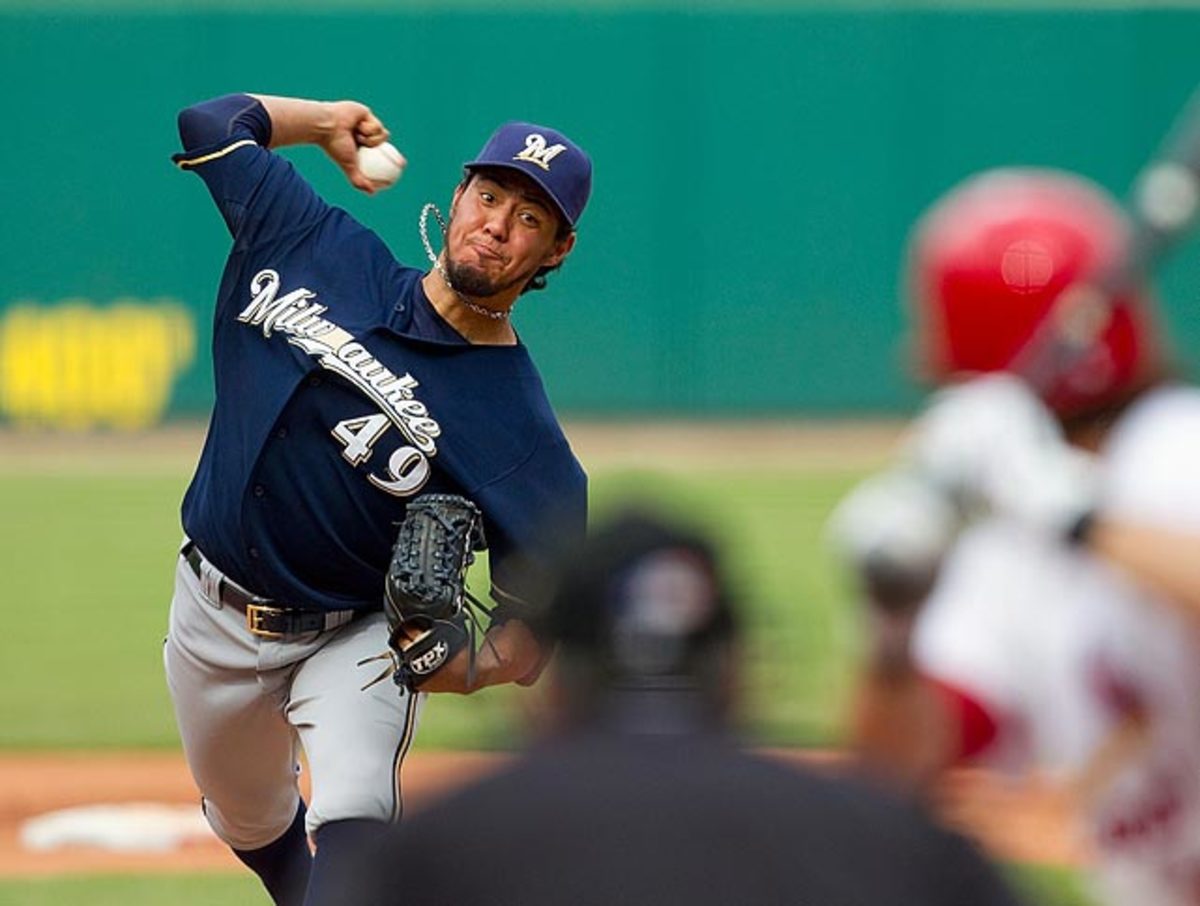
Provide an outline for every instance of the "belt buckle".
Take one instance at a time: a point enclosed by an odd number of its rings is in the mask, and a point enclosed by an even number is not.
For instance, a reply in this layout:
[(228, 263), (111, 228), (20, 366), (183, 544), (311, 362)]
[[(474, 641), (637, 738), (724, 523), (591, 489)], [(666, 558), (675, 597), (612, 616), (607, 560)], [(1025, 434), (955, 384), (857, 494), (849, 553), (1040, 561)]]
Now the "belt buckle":
[(245, 611), (247, 627), (250, 632), (257, 636), (270, 639), (284, 638), (285, 633), (275, 631), (265, 628), (264, 622), (270, 615), (281, 615), (285, 612), (280, 608), (261, 603), (252, 603), (247, 606)]

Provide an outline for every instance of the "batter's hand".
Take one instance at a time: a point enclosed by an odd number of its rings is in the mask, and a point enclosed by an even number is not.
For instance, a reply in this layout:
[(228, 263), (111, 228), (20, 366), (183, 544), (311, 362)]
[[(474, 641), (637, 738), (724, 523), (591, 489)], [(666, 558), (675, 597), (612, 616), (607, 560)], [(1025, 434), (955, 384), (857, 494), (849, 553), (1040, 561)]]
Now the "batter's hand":
[(510, 620), (488, 630), (483, 642), (475, 656), (474, 677), (470, 675), (470, 651), (463, 650), (418, 686), (420, 692), (445, 692), (468, 694), (490, 686), (513, 682), (523, 685), (531, 685), (537, 679), (548, 658), (549, 653), (525, 624), (518, 620)]
[(1016, 519), (1033, 528), (1059, 538), (1069, 537), (1095, 505), (1095, 459), (1068, 445), (1054, 416), (1020, 379), (1009, 375), (998, 374), (977, 378), (938, 393), (916, 423), (907, 450), (916, 471), (955, 500), (964, 513), (994, 513)]
[(826, 530), (831, 545), (853, 570), (870, 602), (881, 610), (892, 613), (913, 612), (927, 595), (935, 581), (943, 559), (961, 527), (957, 509), (945, 495), (910, 470), (893, 469), (866, 479), (840, 502), (830, 518)]

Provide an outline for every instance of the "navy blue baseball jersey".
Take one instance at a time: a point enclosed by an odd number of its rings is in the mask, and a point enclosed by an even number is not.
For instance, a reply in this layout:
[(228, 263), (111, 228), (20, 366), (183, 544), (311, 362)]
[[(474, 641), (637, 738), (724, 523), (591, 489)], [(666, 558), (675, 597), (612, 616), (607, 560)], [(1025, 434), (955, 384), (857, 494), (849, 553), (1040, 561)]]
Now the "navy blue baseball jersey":
[(399, 263), (379, 236), (318, 196), (287, 160), (268, 150), (271, 123), (260, 103), (237, 94), (188, 108), (179, 116), (184, 148), (173, 160), (202, 176), (234, 240), (216, 299), (213, 346), (216, 399), (207, 440), (182, 508), (183, 529), (213, 563), (238, 583), (261, 595), (294, 604), (336, 609), (378, 609), (390, 551), (408, 499), (423, 492), (457, 492), (474, 500), (484, 513), (494, 598), (501, 604), (532, 598), (538, 566), (550, 554), (549, 542), (583, 534), (586, 518), (586, 478), (561, 431), (526, 346), (471, 346), (436, 313), (421, 286), (422, 271)]

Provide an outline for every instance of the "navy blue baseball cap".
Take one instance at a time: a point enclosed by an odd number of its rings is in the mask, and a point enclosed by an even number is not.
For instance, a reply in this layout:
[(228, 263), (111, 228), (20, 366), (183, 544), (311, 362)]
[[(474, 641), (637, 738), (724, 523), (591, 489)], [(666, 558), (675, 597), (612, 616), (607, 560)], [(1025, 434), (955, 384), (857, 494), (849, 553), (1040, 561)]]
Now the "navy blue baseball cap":
[(510, 169), (524, 173), (546, 192), (573, 229), (586, 206), (591, 191), (592, 165), (589, 157), (581, 148), (557, 130), (527, 122), (506, 122), (496, 130), (474, 160), (463, 165), (468, 169), (487, 167)]

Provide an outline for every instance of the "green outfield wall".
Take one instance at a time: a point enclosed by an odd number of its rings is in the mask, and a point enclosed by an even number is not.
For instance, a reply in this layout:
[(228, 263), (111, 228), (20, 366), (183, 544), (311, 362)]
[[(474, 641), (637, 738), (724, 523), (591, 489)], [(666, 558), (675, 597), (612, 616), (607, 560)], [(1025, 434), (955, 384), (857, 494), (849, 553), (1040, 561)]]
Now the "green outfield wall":
[[(614, 5), (509, 7), (505, 13), (459, 5), (263, 8), (46, 3), (0, 6), (0, 66), (8, 128), (0, 152), (4, 237), (0, 245), (0, 419), (34, 425), (140, 427), (170, 416), (204, 414), (211, 402), (209, 306), (227, 248), (226, 234), (199, 180), (172, 167), (176, 111), (197, 99), (237, 90), (365, 100), (385, 119), (411, 164), (398, 187), (371, 199), (354, 193), (316, 149), (286, 151), (326, 196), (378, 231), (403, 261), (422, 262), (416, 219), (424, 201), (446, 202), (460, 168), (500, 120), (519, 118), (552, 123), (577, 138), (596, 159), (595, 189), (575, 253), (547, 291), (520, 302), (515, 323), (540, 363), (556, 406), (565, 414), (806, 415), (907, 411), (918, 392), (905, 375), (897, 279), (907, 225), (936, 194), (975, 169), (1013, 163), (1074, 168), (1121, 194), (1200, 78), (1200, 8), (926, 8), (703, 5), (687, 11)], [(1200, 347), (1200, 244), (1188, 242), (1161, 274), (1168, 319), (1185, 366), (1195, 365)]]

